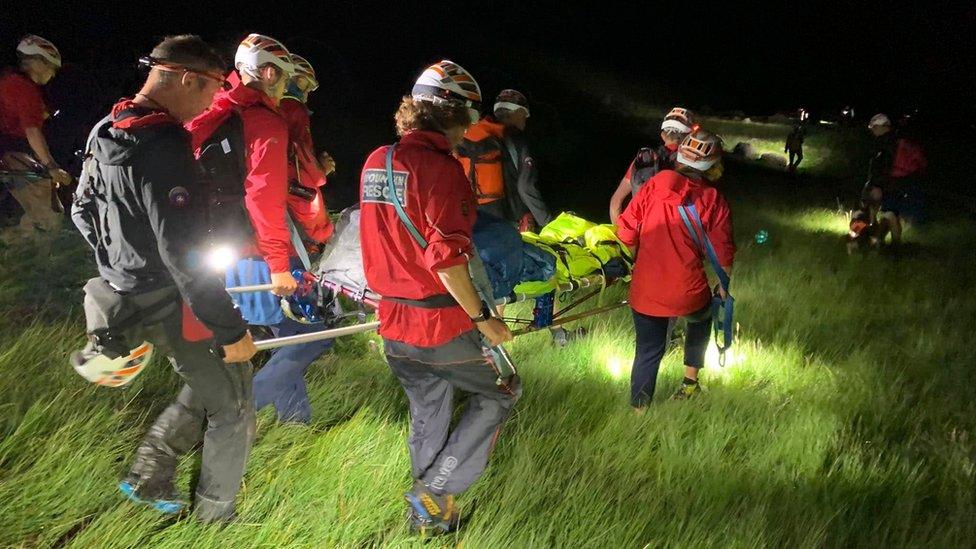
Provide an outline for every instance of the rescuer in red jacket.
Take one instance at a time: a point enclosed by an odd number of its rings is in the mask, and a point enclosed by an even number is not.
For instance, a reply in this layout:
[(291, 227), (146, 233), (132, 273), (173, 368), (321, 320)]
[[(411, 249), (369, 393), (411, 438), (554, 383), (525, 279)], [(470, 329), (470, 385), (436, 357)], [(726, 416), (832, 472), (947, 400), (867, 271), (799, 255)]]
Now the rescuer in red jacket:
[(698, 372), (703, 366), (711, 325), (711, 292), (703, 264), (704, 252), (694, 242), (679, 214), (678, 206), (693, 204), (700, 214), (703, 228), (714, 247), (721, 266), (731, 275), (735, 248), (732, 232), (731, 212), (726, 201), (716, 189), (708, 185), (703, 174), (721, 160), (721, 143), (717, 137), (701, 130), (686, 137), (679, 148), (675, 170), (662, 170), (643, 186), (616, 222), (619, 238), (629, 246), (638, 248), (630, 291), (630, 301), (636, 330), (636, 351), (631, 378), (631, 404), (637, 408), (644, 408), (653, 397), (658, 369), (666, 348), (669, 318), (685, 317), (688, 322), (685, 345), (685, 378), (675, 398), (687, 398), (698, 392)]
[[(378, 310), (387, 361), (409, 397), (411, 414), (410, 452), (414, 487), (405, 496), (410, 509), (411, 525), (423, 533), (452, 532), (459, 524), (453, 496), (469, 487), (483, 472), (497, 434), (520, 393), (517, 375), (500, 379), (495, 364), (483, 348), (481, 334), (494, 346), (513, 337), (503, 321), (493, 318), (475, 290), (467, 264), (474, 253), (471, 236), (478, 204), (460, 164), (450, 153), (476, 118), (481, 91), (471, 74), (446, 59), (425, 69), (408, 96), (404, 97), (395, 117), (401, 139), (391, 157), (394, 195), (425, 245), (421, 244), (398, 214), (388, 184), (387, 156), (391, 147), (380, 147), (368, 157), (361, 175), (361, 235), (364, 272), (370, 288), (384, 296)], [(452, 432), (450, 427), (455, 389), (469, 393), (467, 408)]]
[[(307, 106), (308, 94), (320, 87), (314, 69), (306, 59), (293, 53), (291, 58), (296, 69), (285, 95), (280, 102), (279, 109), (287, 124), (289, 132), (289, 185), (288, 208), (295, 222), (300, 225), (310, 243), (310, 248), (316, 251), (332, 236), (333, 228), (321, 191), (327, 182), (326, 177), (334, 171), (334, 162), (326, 166), (320, 165), (315, 153), (310, 126), (310, 112)], [(332, 159), (327, 153), (323, 152), (325, 158)]]
[(59, 50), (49, 41), (36, 35), (27, 35), (17, 45), (18, 67), (0, 71), (0, 156), (3, 170), (15, 172), (34, 172), (35, 178), (6, 175), (0, 183), (23, 208), (24, 213), (18, 226), (6, 229), (0, 235), (0, 239), (8, 243), (34, 238), (44, 234), (50, 236), (57, 233), (63, 217), (52, 208), (57, 203), (53, 188), (71, 183), (71, 176), (56, 163), (41, 128), (50, 116), (44, 101), (42, 87), (51, 81), (60, 69), (62, 60)]
[[(278, 108), (293, 69), (289, 52), (281, 43), (267, 36), (251, 34), (241, 43), (235, 56), (235, 65), (238, 71), (227, 78), (231, 89), (219, 93), (210, 109), (186, 125), (193, 137), (193, 146), (204, 169), (212, 201), (218, 202), (227, 210), (213, 215), (216, 232), (226, 235), (226, 239), (238, 239), (243, 247), (234, 251), (237, 257), (259, 255), (267, 265), (274, 295), (290, 296), (298, 286), (291, 272), (290, 257), (294, 256), (287, 220), (288, 185), (287, 176), (288, 148), (288, 128)], [(246, 239), (241, 235), (254, 235)]]

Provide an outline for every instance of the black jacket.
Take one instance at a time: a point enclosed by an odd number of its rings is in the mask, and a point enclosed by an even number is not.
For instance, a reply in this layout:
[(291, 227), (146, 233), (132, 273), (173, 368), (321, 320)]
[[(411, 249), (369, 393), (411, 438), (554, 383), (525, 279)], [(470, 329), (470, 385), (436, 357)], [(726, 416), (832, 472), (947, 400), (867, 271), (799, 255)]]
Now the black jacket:
[(894, 131), (890, 131), (880, 136), (875, 137), (872, 147), (872, 155), (869, 162), (868, 179), (869, 182), (881, 187), (885, 187), (890, 181), (890, 175), (898, 139)]
[(518, 222), (525, 213), (531, 213), (539, 227), (545, 226), (552, 218), (537, 186), (538, 172), (526, 138), (519, 129), (508, 127), (505, 132), (503, 156), (503, 171), (507, 197), (513, 221)]
[(178, 122), (164, 114), (130, 105), (116, 106), (114, 113), (99, 122), (91, 132), (87, 142), (88, 154), (75, 196), (71, 218), (94, 251), (100, 275), (118, 291), (140, 293), (175, 285), (196, 316), (214, 333), (216, 342), (222, 345), (237, 341), (244, 335), (247, 326), (225, 290), (223, 275), (207, 270), (201, 258), (194, 253), (205, 229), (199, 222), (203, 199), (198, 170), (190, 147), (189, 135)]

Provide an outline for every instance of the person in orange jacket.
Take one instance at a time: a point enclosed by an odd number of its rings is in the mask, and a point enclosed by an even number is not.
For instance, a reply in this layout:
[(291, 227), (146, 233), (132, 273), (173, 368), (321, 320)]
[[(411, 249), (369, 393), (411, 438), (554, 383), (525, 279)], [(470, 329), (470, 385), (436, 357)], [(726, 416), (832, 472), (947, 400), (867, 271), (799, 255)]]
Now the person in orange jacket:
[(517, 224), (520, 231), (535, 230), (551, 221), (552, 216), (537, 187), (538, 174), (533, 156), (524, 135), (530, 112), (527, 97), (517, 90), (507, 89), (500, 92), (496, 98), (491, 114), (481, 119), (470, 127), (455, 151), (476, 194), (479, 212), (484, 212)]

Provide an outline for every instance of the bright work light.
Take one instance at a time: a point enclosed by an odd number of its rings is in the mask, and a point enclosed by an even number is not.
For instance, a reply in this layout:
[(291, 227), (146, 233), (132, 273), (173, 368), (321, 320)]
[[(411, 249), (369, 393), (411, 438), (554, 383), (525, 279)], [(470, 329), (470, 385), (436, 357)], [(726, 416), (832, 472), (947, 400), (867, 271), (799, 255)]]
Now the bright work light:
[(236, 260), (236, 254), (230, 247), (224, 246), (218, 246), (210, 251), (207, 256), (207, 264), (214, 270), (220, 272), (225, 272)]

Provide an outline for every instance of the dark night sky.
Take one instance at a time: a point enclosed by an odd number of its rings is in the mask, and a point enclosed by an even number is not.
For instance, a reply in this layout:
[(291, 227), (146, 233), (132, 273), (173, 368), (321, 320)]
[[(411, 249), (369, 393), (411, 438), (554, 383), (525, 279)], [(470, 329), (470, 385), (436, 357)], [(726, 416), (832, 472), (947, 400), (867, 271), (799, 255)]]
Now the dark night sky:
[(199, 8), (209, 3), (129, 2), (122, 8), (91, 1), (64, 0), (45, 10), (36, 2), (10, 2), (4, 12), (0, 35), (7, 44), (29, 30), (58, 43), (67, 59), (83, 63), (99, 54), (125, 61), (147, 51), (161, 35), (193, 31), (211, 40), (231, 43), (246, 32), (257, 31), (275, 36), (322, 67), (331, 66), (359, 80), (376, 80), (366, 88), (400, 90), (423, 63), (448, 55), (477, 74), (477, 61), (491, 61), (502, 67), (509, 55), (539, 60), (564, 59), (616, 73), (621, 78), (648, 84), (650, 90), (663, 85), (687, 102), (760, 113), (804, 105), (832, 110), (849, 102), (867, 109), (920, 107), (936, 111), (971, 97), (976, 6), (968, 1), (943, 6), (933, 3), (818, 2), (768, 3), (747, 7), (730, 2), (716, 9), (689, 2), (588, 3), (584, 7), (568, 9), (568, 2), (452, 2), (443, 4), (407, 2), (270, 2), (235, 8)]
[[(447, 56), (470, 70), (480, 82), (488, 102), (503, 87), (517, 87), (528, 93), (533, 105), (533, 135), (547, 140), (548, 155), (538, 152), (541, 167), (549, 174), (542, 186), (612, 180), (647, 136), (623, 131), (620, 119), (608, 118), (598, 99), (612, 93), (662, 107), (676, 105), (761, 115), (807, 107), (817, 116), (834, 115), (846, 104), (854, 105), (862, 121), (881, 109), (895, 116), (919, 107), (926, 127), (964, 128), (963, 138), (972, 143), (976, 105), (973, 99), (976, 4), (841, 2), (766, 3), (747, 7), (731, 2), (717, 8), (693, 2), (595, 2), (569, 10), (567, 2), (454, 1), (443, 4), (408, 2), (301, 2), (284, 1), (216, 7), (210, 2), (183, 3), (168, 1), (116, 3), (70, 0), (47, 3), (16, 0), (1, 11), (0, 56), (9, 55), (20, 36), (32, 31), (57, 43), (68, 63), (49, 91), (62, 114), (50, 125), (56, 154), (83, 148), (85, 134), (119, 96), (133, 94), (141, 80), (134, 61), (167, 34), (196, 33), (218, 46), (230, 58), (239, 40), (252, 31), (272, 35), (314, 63), (323, 86), (310, 99), (316, 143), (334, 154), (341, 168), (327, 189), (333, 206), (354, 199), (356, 170), (369, 150), (392, 139), (392, 112), (423, 66)], [(578, 154), (586, 152), (591, 161), (578, 164)]]

